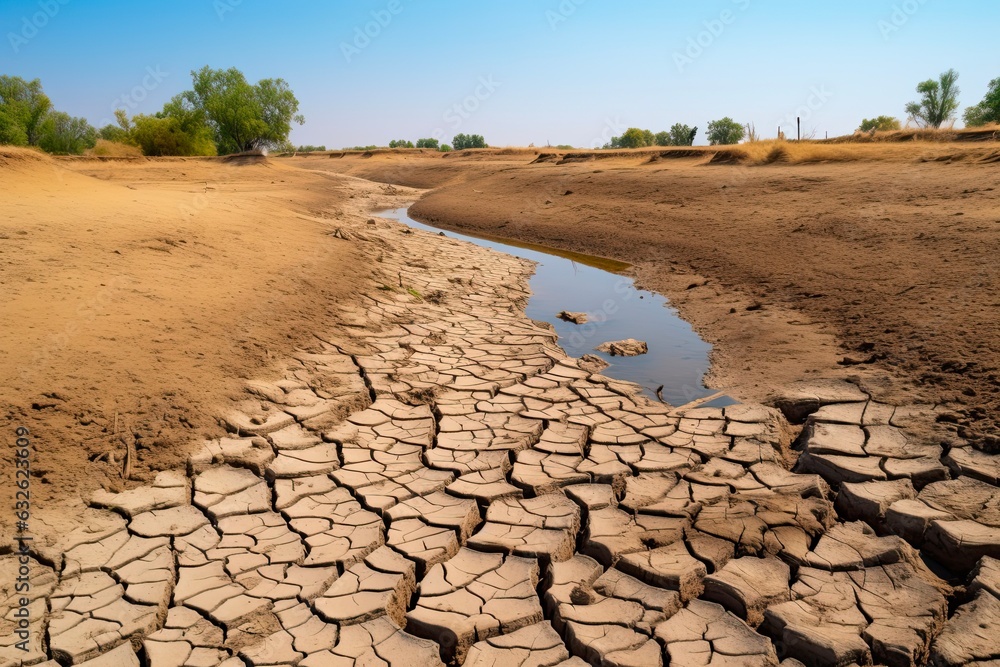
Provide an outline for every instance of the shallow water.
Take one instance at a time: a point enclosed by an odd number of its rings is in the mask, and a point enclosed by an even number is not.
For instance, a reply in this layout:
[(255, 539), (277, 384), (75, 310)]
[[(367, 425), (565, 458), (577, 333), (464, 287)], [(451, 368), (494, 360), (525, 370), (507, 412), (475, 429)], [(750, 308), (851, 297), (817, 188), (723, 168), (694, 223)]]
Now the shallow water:
[[(552, 324), (559, 336), (559, 345), (573, 358), (591, 354), (601, 357), (610, 364), (602, 373), (608, 376), (637, 383), (645, 389), (646, 394), (655, 399), (657, 388), (662, 385), (662, 398), (669, 404), (679, 406), (715, 393), (703, 385), (703, 377), (709, 366), (708, 356), (711, 346), (699, 338), (688, 323), (681, 319), (663, 296), (635, 288), (632, 279), (583, 263), (589, 260), (583, 255), (571, 259), (541, 250), (537, 245), (527, 248), (446, 231), (444, 235), (536, 262), (536, 270), (530, 281), (531, 295), (525, 311), (529, 317)], [(636, 357), (615, 357), (593, 350), (600, 343), (633, 337), (648, 342), (649, 353)], [(444, 231), (409, 218), (405, 208), (380, 212), (380, 216), (397, 220), (411, 227), (437, 233)], [(588, 322), (578, 326), (555, 317), (562, 310), (588, 313)], [(705, 405), (724, 405), (733, 403), (727, 398), (719, 398)], [(593, 258), (593, 263), (607, 266), (607, 260)]]

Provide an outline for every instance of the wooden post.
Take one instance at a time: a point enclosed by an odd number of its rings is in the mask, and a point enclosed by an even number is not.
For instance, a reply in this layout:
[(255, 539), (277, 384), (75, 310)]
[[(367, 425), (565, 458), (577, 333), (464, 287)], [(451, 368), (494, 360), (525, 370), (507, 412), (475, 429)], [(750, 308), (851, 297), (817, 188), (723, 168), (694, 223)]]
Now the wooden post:
[(801, 141), (801, 118), (797, 116), (797, 141)]

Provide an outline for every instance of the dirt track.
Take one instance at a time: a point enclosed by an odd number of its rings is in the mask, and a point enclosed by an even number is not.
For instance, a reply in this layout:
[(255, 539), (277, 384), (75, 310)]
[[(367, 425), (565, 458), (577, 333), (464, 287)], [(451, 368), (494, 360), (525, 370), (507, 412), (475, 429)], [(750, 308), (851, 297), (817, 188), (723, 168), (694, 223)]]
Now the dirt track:
[(427, 153), (289, 157), (295, 166), (348, 173), (380, 181), (433, 189), (410, 210), (415, 217), (446, 228), (531, 242), (630, 262), (642, 285), (665, 293), (707, 340), (715, 344), (712, 382), (746, 399), (761, 399), (775, 387), (813, 373), (859, 376), (877, 390), (909, 391), (927, 400), (953, 403), (962, 414), (960, 432), (996, 449), (1000, 388), (1000, 183), (992, 145), (914, 143), (864, 148), (863, 160), (833, 163), (768, 165), (710, 164), (707, 153), (679, 159), (650, 159), (651, 154), (562, 162), (559, 155), (536, 162), (538, 151), (498, 150), (447, 155)]

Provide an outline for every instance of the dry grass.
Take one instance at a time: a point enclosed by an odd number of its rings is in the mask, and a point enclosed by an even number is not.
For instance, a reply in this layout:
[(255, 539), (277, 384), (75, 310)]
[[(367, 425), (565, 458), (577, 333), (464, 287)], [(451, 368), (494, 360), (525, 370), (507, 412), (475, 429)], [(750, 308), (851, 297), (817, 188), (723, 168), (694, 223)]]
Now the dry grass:
[(983, 160), (994, 161), (998, 152), (995, 145), (970, 144), (965, 142), (940, 140), (930, 141), (915, 140), (862, 142), (806, 141), (790, 141), (774, 139), (742, 144), (729, 147), (718, 147), (710, 162), (715, 163), (736, 163), (750, 165), (763, 165), (776, 163), (802, 164), (829, 162), (878, 161), (938, 161)]
[(88, 154), (100, 157), (143, 157), (142, 151), (136, 146), (102, 139), (98, 139), (94, 148), (89, 151)]

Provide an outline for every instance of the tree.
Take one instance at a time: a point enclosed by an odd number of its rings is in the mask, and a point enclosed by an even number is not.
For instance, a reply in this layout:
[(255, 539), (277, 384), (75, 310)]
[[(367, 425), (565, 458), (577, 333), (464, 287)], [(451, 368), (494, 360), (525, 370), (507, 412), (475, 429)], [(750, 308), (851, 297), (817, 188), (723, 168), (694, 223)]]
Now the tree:
[(440, 152), (448, 152), (452, 150), (452, 146), (451, 146), (447, 144), (442, 144), (439, 149)]
[(181, 94), (171, 101), (178, 111), (196, 117), (203, 115), (205, 122), (211, 128), (219, 154), (265, 149), (281, 145), (287, 140), (293, 123), (304, 124), (304, 119), (298, 112), (298, 100), (283, 79), (262, 79), (252, 86), (238, 69), (214, 70), (207, 66), (192, 72), (193, 90)]
[(633, 148), (642, 147), (650, 145), (655, 138), (650, 131), (632, 127), (627, 129), (620, 137), (614, 137), (612, 140), (612, 147), (617, 148)]
[(693, 128), (685, 124), (676, 123), (672, 125), (669, 132), (671, 141), (670, 145), (679, 146), (689, 146), (693, 145), (694, 139), (697, 132), (697, 127)]
[(327, 150), (325, 145), (301, 145), (294, 149), (294, 150), (298, 152), (324, 152)]
[(670, 133), (666, 131), (659, 131), (654, 136), (655, 145), (660, 146), (669, 146), (673, 145), (671, 138)]
[(392, 140), (388, 143), (390, 148), (414, 148), (413, 142), (406, 140)]
[(881, 132), (892, 131), (901, 129), (901, 124), (898, 118), (884, 115), (881, 115), (870, 119), (865, 118), (861, 122), (858, 131), (863, 132)]
[(992, 80), (989, 84), (988, 90), (983, 100), (976, 105), (966, 109), (963, 116), (966, 125), (971, 127), (980, 126), (996, 123), (1000, 123), (1000, 78)]
[(97, 138), (97, 131), (83, 118), (75, 118), (64, 112), (53, 111), (47, 115), (40, 128), (38, 144), (45, 152), (64, 154), (81, 154), (86, 149), (91, 148), (95, 145)]
[(910, 120), (914, 122), (921, 127), (939, 128), (944, 124), (954, 119), (955, 112), (959, 106), (958, 97), (960, 90), (957, 85), (958, 73), (952, 68), (940, 75), (938, 80), (930, 79), (918, 84), (916, 89), (922, 98), (917, 102), (909, 102), (905, 108)]
[(434, 138), (422, 138), (417, 140), (416, 144), (416, 148), (421, 148), (438, 149), (439, 145), (439, 141)]
[(19, 77), (2, 75), (0, 79), (0, 143), (9, 143), (19, 145), (38, 145), (43, 122), (52, 108), (51, 102), (42, 89), (40, 79), (35, 79), (29, 82)]
[(707, 135), (710, 145), (729, 145), (738, 143), (745, 135), (745, 130), (744, 126), (736, 122), (731, 117), (725, 117), (721, 119), (709, 122), (708, 127)]
[(471, 135), (461, 133), (453, 137), (452, 145), (456, 151), (457, 150), (473, 148), (485, 148), (487, 145), (482, 135), (475, 134)]

